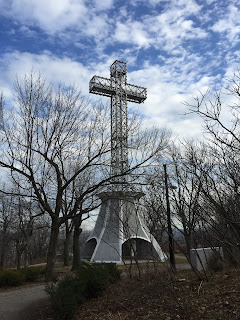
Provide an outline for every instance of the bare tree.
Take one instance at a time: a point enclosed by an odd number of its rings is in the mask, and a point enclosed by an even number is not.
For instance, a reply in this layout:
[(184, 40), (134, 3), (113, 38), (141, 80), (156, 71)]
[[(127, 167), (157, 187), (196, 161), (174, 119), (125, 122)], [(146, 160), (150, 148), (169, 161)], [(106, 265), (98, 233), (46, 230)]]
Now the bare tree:
[(213, 245), (224, 246), (226, 256), (237, 263), (239, 259), (239, 248), (238, 244), (240, 240), (239, 217), (239, 183), (238, 170), (239, 172), (238, 155), (234, 152), (230, 151), (226, 146), (218, 147), (214, 144), (202, 144), (194, 147), (190, 146), (188, 152), (189, 170), (192, 170), (201, 185), (199, 207), (201, 225), (198, 226), (199, 230), (201, 229), (208, 239), (210, 247), (212, 241)]
[(145, 194), (143, 198), (143, 205), (145, 208), (145, 220), (149, 228), (150, 232), (154, 235), (158, 242), (162, 245), (163, 241), (163, 237), (166, 232), (167, 234), (167, 221), (166, 202), (165, 193), (164, 180), (163, 167), (159, 165), (155, 165), (154, 167), (146, 169), (144, 177), (144, 185), (143, 190)]
[(14, 213), (12, 205), (12, 197), (8, 197), (2, 193), (1, 192), (0, 201), (0, 253), (0, 271), (4, 269), (6, 262), (6, 260), (7, 252), (13, 239), (13, 235), (14, 219)]
[(65, 221), (64, 226), (65, 232), (65, 236), (63, 248), (63, 260), (64, 266), (69, 266), (69, 259), (70, 261), (69, 255), (70, 249), (71, 239), (73, 228), (73, 220), (71, 219), (69, 219)]
[(23, 264), (25, 268), (29, 265), (30, 255), (30, 248), (31, 238), (33, 233), (34, 223), (34, 214), (38, 215), (35, 210), (34, 205), (32, 202), (33, 201), (27, 202), (21, 197), (20, 193), (19, 196), (14, 198), (13, 209), (14, 207), (16, 221), (14, 233), (14, 240), (16, 248), (16, 261), (17, 269), (20, 269), (22, 262), (22, 257), (24, 254), (24, 259)]
[(204, 93), (200, 92), (199, 96), (195, 97), (195, 103), (191, 104), (185, 101), (185, 105), (189, 107), (189, 113), (197, 114), (203, 121), (203, 125), (206, 133), (206, 138), (212, 143), (217, 146), (225, 145), (238, 152), (239, 152), (240, 141), (239, 128), (240, 122), (239, 118), (240, 112), (240, 73), (236, 73), (231, 80), (228, 81), (228, 88), (223, 88), (220, 92), (215, 92), (213, 96), (211, 94), (211, 90), (209, 89)]
[(184, 151), (184, 146), (179, 146), (173, 145), (170, 152), (171, 162), (171, 181), (175, 188), (170, 188), (172, 210), (174, 214), (174, 219), (173, 223), (180, 233), (181, 232), (183, 234), (185, 241), (187, 250), (186, 252), (189, 258), (190, 254), (190, 249), (194, 247), (194, 241), (193, 237), (200, 218), (200, 205), (199, 203), (201, 199), (201, 187), (202, 185), (201, 176), (196, 177), (196, 175), (189, 169), (189, 165), (188, 161), (185, 156)]
[(41, 216), (36, 219), (34, 219), (34, 227), (33, 232), (31, 237), (30, 248), (30, 260), (31, 264), (40, 263), (45, 262), (48, 250), (49, 241), (50, 237), (50, 225), (49, 216), (45, 215)]
[[(52, 85), (48, 85), (42, 77), (32, 73), (21, 80), (17, 79), (15, 83), (15, 93), (16, 103), (12, 109), (13, 117), (9, 119), (1, 133), (1, 144), (0, 165), (9, 170), (14, 179), (18, 179), (19, 187), (25, 189), (26, 185), (32, 188), (34, 192), (34, 197), (38, 202), (44, 212), (51, 217), (51, 234), (47, 258), (46, 277), (47, 281), (51, 279), (56, 256), (57, 244), (60, 224), (77, 216), (80, 205), (88, 198), (98, 190), (110, 183), (113, 178), (110, 174), (110, 132), (107, 109), (101, 105), (96, 106), (90, 105), (77, 89), (61, 85), (57, 88)], [(165, 147), (166, 134), (162, 133), (159, 140), (155, 138), (160, 135), (155, 129), (155, 135), (148, 136), (135, 145), (136, 157), (133, 163), (123, 174), (128, 174), (148, 161), (148, 162)], [(71, 194), (75, 180), (89, 170), (95, 172), (94, 179), (90, 184), (86, 184), (82, 192), (73, 198)], [(62, 214), (64, 199), (69, 199), (73, 201), (67, 214)], [(140, 152), (144, 147), (144, 153)]]
[[(74, 88), (60, 86), (56, 89), (46, 83), (41, 77), (31, 74), (22, 81), (18, 79), (15, 84), (16, 94), (15, 116), (8, 121), (5, 129), (2, 133), (2, 148), (0, 164), (10, 170), (14, 179), (18, 179), (19, 187), (24, 190), (27, 184), (33, 188), (37, 200), (43, 209), (51, 218), (51, 234), (47, 262), (46, 280), (51, 280), (56, 253), (59, 226), (69, 218), (74, 216), (82, 199), (78, 198), (74, 199), (74, 204), (67, 216), (61, 216), (64, 191), (68, 192), (77, 176), (87, 168), (101, 163), (103, 155), (109, 151), (108, 146), (109, 137), (106, 132), (107, 123), (103, 121), (103, 108), (90, 108), (85, 99)], [(67, 169), (70, 163), (69, 159), (74, 159), (78, 164), (69, 176)], [(91, 186), (84, 193), (88, 193), (95, 187)]]
[(240, 215), (238, 207), (239, 199), (239, 186), (240, 182), (239, 175), (239, 161), (240, 141), (239, 128), (240, 124), (239, 120), (240, 110), (240, 74), (238, 71), (228, 83), (228, 87), (223, 89), (219, 92), (215, 92), (214, 97), (209, 99), (210, 90), (196, 98), (196, 103), (192, 105), (188, 104), (190, 111), (196, 114), (202, 118), (209, 143), (209, 147), (208, 152), (212, 159), (208, 164), (208, 170), (205, 170), (206, 180), (208, 177), (208, 184), (205, 184), (204, 194), (205, 198), (209, 200), (217, 215), (219, 223), (216, 223), (216, 220), (212, 221), (214, 227), (218, 226), (218, 233), (223, 242), (228, 243), (229, 250), (234, 252), (233, 256), (235, 260), (240, 260), (239, 255)]

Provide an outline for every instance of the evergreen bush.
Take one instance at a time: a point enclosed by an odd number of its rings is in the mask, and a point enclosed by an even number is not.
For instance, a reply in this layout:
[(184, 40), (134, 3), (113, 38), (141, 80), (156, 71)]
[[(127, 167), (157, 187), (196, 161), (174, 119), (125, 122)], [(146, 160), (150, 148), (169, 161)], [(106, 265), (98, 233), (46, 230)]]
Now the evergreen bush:
[(99, 264), (82, 264), (79, 270), (75, 274), (67, 276), (55, 284), (48, 285), (46, 288), (46, 292), (50, 295), (53, 309), (55, 310), (57, 314), (60, 319), (67, 320), (72, 318), (77, 307), (78, 306), (83, 303), (86, 299), (95, 298), (102, 294), (110, 284), (115, 282), (120, 279), (121, 274), (115, 264), (106, 264), (103, 263)]
[(17, 286), (21, 285), (24, 281), (24, 275), (22, 274), (17, 270), (13, 270), (9, 269), (11, 270), (5, 270), (1, 272), (0, 273), (0, 287), (7, 286)]
[(105, 263), (101, 264), (104, 270), (107, 275), (108, 279), (110, 283), (114, 283), (119, 280), (120, 280), (121, 276), (121, 271), (117, 268), (116, 264), (112, 263)]
[(19, 272), (24, 276), (24, 280), (28, 282), (33, 282), (37, 280), (41, 277), (44, 276), (45, 272), (45, 267), (41, 266), (35, 266), (37, 267), (32, 266), (30, 267), (28, 267), (20, 269)]
[(72, 318), (77, 307), (79, 305), (84, 302), (85, 299), (83, 294), (84, 288), (80, 283), (78, 277), (68, 275), (66, 276), (56, 284), (47, 285), (45, 289), (48, 294), (50, 295), (51, 299), (51, 303), (53, 308), (57, 314), (59, 319), (68, 320)]
[(224, 267), (223, 261), (221, 257), (215, 254), (212, 254), (208, 259), (207, 264), (208, 270), (215, 272), (221, 271), (225, 268)]
[(26, 281), (33, 282), (40, 278), (40, 277), (44, 276), (45, 272), (45, 267), (41, 266), (36, 266), (38, 267), (31, 266), (33, 267), (22, 268), (18, 270), (13, 269), (5, 270), (1, 272), (0, 273), (0, 287), (7, 286), (18, 286), (22, 284), (22, 283)]
[(111, 263), (107, 264), (108, 263), (100, 263), (98, 264), (83, 264), (77, 272), (76, 274), (84, 288), (84, 294), (86, 299), (95, 298), (102, 294), (110, 284), (115, 282), (120, 279), (121, 274), (115, 264)]

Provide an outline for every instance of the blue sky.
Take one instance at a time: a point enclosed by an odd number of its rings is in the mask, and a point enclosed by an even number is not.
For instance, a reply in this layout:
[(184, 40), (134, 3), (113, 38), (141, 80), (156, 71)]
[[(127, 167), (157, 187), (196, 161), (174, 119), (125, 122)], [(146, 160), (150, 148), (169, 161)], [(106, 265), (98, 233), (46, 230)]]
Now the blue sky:
[[(137, 106), (131, 103), (130, 108), (138, 108), (148, 123), (171, 129), (174, 136), (181, 138), (195, 138), (202, 135), (201, 122), (195, 117), (181, 115), (188, 110), (182, 101), (191, 101), (199, 90), (203, 92), (209, 87), (217, 90), (239, 68), (240, 48), (240, 0), (131, 0), (127, 1), (117, 0), (0, 0), (0, 90), (4, 91), (6, 99), (11, 99), (11, 87), (16, 75), (21, 76), (33, 69), (39, 71), (51, 81), (56, 82), (76, 83), (87, 95), (89, 81), (93, 75), (109, 77), (109, 67), (117, 59), (128, 63), (128, 82), (147, 87), (149, 96), (144, 104)], [(107, 98), (102, 99), (107, 102)]]

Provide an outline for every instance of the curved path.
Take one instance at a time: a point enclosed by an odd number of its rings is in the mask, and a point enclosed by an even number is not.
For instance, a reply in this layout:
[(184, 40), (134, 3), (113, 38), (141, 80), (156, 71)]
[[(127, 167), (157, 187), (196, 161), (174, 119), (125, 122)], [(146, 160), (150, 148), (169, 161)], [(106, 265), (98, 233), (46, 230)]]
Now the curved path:
[(0, 320), (22, 320), (22, 314), (23, 310), (31, 306), (37, 305), (40, 301), (47, 298), (48, 296), (44, 289), (46, 284), (34, 285), (25, 287), (21, 287), (13, 289), (9, 289), (0, 292)]

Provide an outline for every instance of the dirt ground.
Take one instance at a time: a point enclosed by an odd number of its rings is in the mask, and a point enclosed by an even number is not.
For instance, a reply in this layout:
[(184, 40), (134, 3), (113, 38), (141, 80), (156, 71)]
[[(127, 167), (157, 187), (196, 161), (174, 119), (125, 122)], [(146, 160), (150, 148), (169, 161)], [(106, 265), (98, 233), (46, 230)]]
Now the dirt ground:
[[(188, 320), (240, 320), (240, 269), (227, 269), (214, 273), (209, 273), (207, 277), (201, 280), (191, 271), (187, 270), (180, 270), (175, 274), (163, 270), (153, 273), (144, 273), (141, 277), (135, 276), (131, 278), (127, 277), (116, 283), (107, 289), (105, 293), (99, 298), (90, 300), (78, 308), (74, 320), (139, 320), (143, 319), (158, 320), (175, 320), (179, 319)], [(0, 320), (54, 320), (59, 319), (51, 307), (49, 299), (44, 290), (44, 284), (24, 287), (12, 290), (0, 291)]]
[(240, 269), (229, 269), (217, 273), (209, 274), (207, 279), (200, 280), (192, 271), (180, 271), (175, 274), (166, 273), (152, 274), (146, 274), (141, 278), (124, 279), (118, 283), (109, 288), (102, 297), (87, 302), (79, 308), (74, 320), (138, 320), (142, 319), (157, 320), (175, 320), (179, 319), (188, 320), (240, 320)]
[[(12, 289), (1, 289), (0, 294), (0, 320), (20, 320), (25, 319), (24, 313), (31, 308), (37, 308), (39, 304), (44, 301), (48, 301), (49, 299), (44, 289), (46, 285), (42, 284), (35, 284), (24, 286)], [(38, 320), (37, 318), (34, 319)]]

